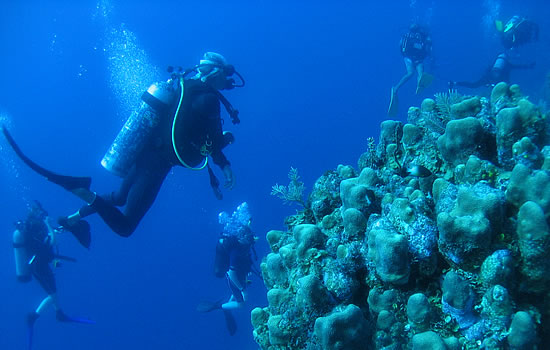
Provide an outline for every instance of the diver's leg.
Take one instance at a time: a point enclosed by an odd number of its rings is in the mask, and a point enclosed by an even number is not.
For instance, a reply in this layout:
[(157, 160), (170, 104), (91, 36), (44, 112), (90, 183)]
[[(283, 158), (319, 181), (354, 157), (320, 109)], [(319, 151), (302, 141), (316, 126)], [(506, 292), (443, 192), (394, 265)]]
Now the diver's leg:
[(226, 274), (229, 269), (230, 263), (230, 257), (226, 248), (224, 245), (225, 241), (224, 238), (220, 238), (216, 246), (215, 258), (214, 265), (214, 272), (215, 276), (219, 278), (223, 278)]
[(148, 171), (148, 173), (143, 176), (139, 177), (135, 184), (130, 191), (128, 195), (128, 200), (124, 212), (128, 225), (132, 232), (133, 232), (143, 217), (150, 208), (155, 200), (166, 177), (171, 167), (167, 165), (164, 169), (160, 168)]
[(98, 196), (91, 205), (114, 232), (122, 236), (127, 237), (131, 235), (141, 220), (153, 203), (171, 166), (156, 159), (155, 159), (137, 166), (136, 175), (132, 185), (129, 189), (127, 197), (127, 201), (124, 213), (103, 198)]
[(237, 301), (236, 300), (233, 295), (232, 295), (227, 302), (221, 305), (221, 308), (224, 310), (232, 310), (240, 308), (244, 305), (243, 304), (241, 301), (241, 303)]
[(42, 300), (42, 301), (35, 310), (27, 315), (27, 323), (29, 328), (32, 328), (33, 324), (38, 318), (49, 306), (53, 304), (57, 311), (58, 307), (56, 293), (56, 285), (54, 276), (52, 271), (47, 262), (42, 261), (37, 259), (33, 262), (32, 267), (32, 273), (35, 278), (46, 292), (48, 296)]
[(421, 63), (416, 64), (417, 80), (417, 86), (419, 85), (422, 79), (424, 72), (424, 66), (423, 62), (419, 62)]
[(137, 174), (138, 174), (138, 170), (136, 166), (134, 166), (127, 175), (122, 182), (119, 188), (115, 191), (110, 194), (108, 198), (109, 198), (111, 203), (116, 206), (123, 206), (126, 204), (129, 193), (136, 180)]
[(231, 269), (227, 273), (227, 279), (229, 287), (232, 291), (232, 295), (228, 302), (224, 303), (221, 307), (225, 310), (229, 310), (239, 308), (243, 306), (247, 299), (247, 294), (246, 290), (244, 286), (246, 282), (246, 275), (244, 278), (241, 276), (235, 270)]
[(407, 72), (401, 79), (393, 88), (393, 93), (397, 93), (401, 86), (409, 80), (410, 80), (414, 73), (414, 68), (415, 70), (414, 64), (410, 58), (406, 57), (405, 56), (404, 61)]
[(454, 85), (469, 88), (476, 88), (489, 84), (489, 78), (488, 80), (486, 76), (484, 76), (482, 77), (476, 81), (472, 82), (462, 81), (454, 82)]
[(32, 264), (32, 271), (33, 275), (40, 285), (48, 295), (55, 295), (57, 291), (55, 278), (53, 272), (49, 266), (48, 262), (44, 261), (41, 259), (36, 259)]
[(49, 295), (45, 298), (42, 301), (36, 309), (35, 311), (38, 315), (42, 315), (46, 308), (47, 308), (52, 304), (54, 303), (55, 295), (56, 294), (52, 295)]
[[(135, 181), (137, 174), (137, 170), (136, 166), (133, 166), (129, 173), (124, 178), (118, 190), (104, 195), (96, 195), (102, 198), (105, 202), (110, 204), (114, 206), (124, 206), (126, 203), (128, 194)], [(91, 205), (87, 204), (79, 209), (78, 211), (68, 217), (69, 223), (73, 223), (81, 219), (93, 214), (97, 212), (95, 208)]]

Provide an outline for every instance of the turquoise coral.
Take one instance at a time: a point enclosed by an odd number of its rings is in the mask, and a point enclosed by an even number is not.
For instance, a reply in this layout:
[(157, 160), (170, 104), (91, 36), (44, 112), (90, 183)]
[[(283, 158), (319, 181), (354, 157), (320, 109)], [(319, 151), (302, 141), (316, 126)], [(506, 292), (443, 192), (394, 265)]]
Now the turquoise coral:
[[(443, 94), (424, 100), (421, 108), (410, 107), (407, 122), (389, 121), (382, 122), (378, 146), (371, 144), (359, 161), (359, 172), (346, 164), (328, 171), (317, 180), (309, 197), (302, 193), (303, 203), (310, 207), (286, 220), (288, 230), (272, 230), (265, 235), (272, 251), (262, 262), (262, 273), (268, 292), (268, 307), (254, 309), (251, 316), (256, 341), (263, 350), (394, 349), (531, 349), (550, 332), (550, 265), (550, 228), (550, 147), (545, 115), (523, 96), (518, 86), (501, 83), (494, 87), (490, 98)], [(403, 170), (410, 164), (421, 165), (429, 169), (431, 176), (418, 178)]]
[(315, 322), (315, 329), (314, 334), (318, 339), (323, 349), (330, 350), (352, 349), (361, 350), (367, 350), (369, 347), (367, 341), (369, 337), (369, 326), (367, 321), (363, 315), (360, 308), (355, 305), (351, 304), (346, 306), (343, 310), (335, 312), (325, 317), (318, 318)]

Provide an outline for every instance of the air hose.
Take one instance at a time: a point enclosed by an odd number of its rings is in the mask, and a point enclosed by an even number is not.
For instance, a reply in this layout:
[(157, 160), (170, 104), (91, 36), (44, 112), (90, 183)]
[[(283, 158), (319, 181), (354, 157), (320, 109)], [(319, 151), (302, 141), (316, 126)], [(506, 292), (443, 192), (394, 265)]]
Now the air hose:
[(180, 163), (185, 167), (191, 170), (202, 170), (207, 166), (208, 162), (208, 158), (206, 155), (203, 164), (199, 167), (192, 167), (187, 164), (182, 158), (177, 150), (175, 132), (175, 128), (181, 105), (183, 101), (184, 91), (184, 80), (179, 78), (181, 91), (180, 96), (179, 102), (173, 119), (172, 132), (172, 145), (175, 153)]

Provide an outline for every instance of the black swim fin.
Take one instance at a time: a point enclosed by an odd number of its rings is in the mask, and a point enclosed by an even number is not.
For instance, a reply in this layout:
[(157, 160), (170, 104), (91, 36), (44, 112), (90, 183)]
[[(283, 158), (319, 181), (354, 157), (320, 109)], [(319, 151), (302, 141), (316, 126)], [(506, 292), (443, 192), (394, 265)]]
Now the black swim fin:
[(84, 318), (71, 316), (66, 315), (63, 311), (59, 309), (56, 313), (56, 318), (59, 322), (74, 323), (91, 324), (95, 324), (96, 322), (92, 320)]
[(23, 153), (5, 126), (2, 126), (2, 131), (8, 142), (20, 159), (34, 171), (43, 176), (50, 181), (64, 188), (69, 191), (71, 191), (81, 188), (89, 190), (91, 183), (91, 177), (77, 177), (60, 175), (50, 171), (38, 165)]
[(200, 302), (197, 307), (197, 311), (204, 313), (210, 312), (221, 308), (223, 301), (221, 300), (215, 302), (203, 301)]
[(31, 326), (27, 328), (27, 348), (28, 350), (32, 350), (33, 340), (34, 327), (32, 326)]
[(35, 312), (30, 312), (27, 316), (26, 320), (27, 324), (27, 348), (28, 350), (32, 350), (33, 341), (34, 325), (34, 324), (39, 317), (39, 314)]
[(59, 225), (61, 225), (63, 229), (72, 233), (74, 237), (78, 240), (81, 245), (89, 249), (91, 244), (91, 235), (90, 226), (88, 222), (84, 220), (80, 219), (75, 223), (69, 223), (68, 217), (59, 217), (58, 220)]
[(235, 319), (232, 314), (229, 310), (223, 310), (224, 318), (225, 316), (226, 326), (231, 336), (232, 336), (236, 333), (237, 329), (237, 324)]

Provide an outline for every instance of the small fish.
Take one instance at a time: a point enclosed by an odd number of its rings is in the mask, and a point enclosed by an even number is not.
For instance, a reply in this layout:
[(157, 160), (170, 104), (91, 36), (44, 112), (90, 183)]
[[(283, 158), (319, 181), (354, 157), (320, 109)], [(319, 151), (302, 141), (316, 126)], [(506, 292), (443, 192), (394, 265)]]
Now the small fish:
[(405, 176), (412, 175), (410, 176), (423, 177), (428, 177), (432, 175), (432, 172), (425, 167), (420, 165), (411, 164), (406, 170), (405, 168)]

